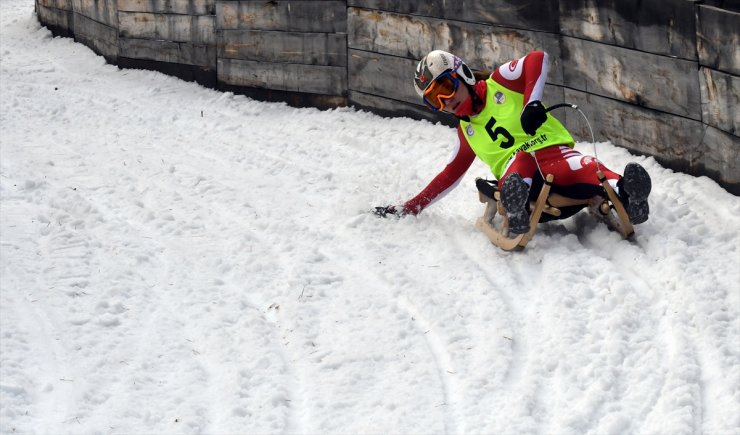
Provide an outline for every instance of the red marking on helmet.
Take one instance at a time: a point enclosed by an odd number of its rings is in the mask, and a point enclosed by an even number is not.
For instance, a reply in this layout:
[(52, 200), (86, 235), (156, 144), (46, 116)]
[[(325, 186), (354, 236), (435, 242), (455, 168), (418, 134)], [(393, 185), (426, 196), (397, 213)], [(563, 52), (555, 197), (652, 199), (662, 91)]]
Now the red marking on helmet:
[(518, 63), (518, 59), (514, 60), (509, 63), (509, 70), (513, 72), (515, 69)]
[(426, 82), (426, 76), (422, 74), (422, 75), (419, 76), (419, 81), (423, 83)]

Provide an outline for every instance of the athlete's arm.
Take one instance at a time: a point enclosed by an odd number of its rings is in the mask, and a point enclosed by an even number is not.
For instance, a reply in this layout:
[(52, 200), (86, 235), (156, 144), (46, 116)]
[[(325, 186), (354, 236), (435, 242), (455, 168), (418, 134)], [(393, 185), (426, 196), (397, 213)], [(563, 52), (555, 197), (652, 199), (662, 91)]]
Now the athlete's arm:
[(542, 51), (533, 51), (519, 59), (513, 60), (501, 66), (494, 71), (491, 76), (498, 83), (514, 91), (524, 95), (524, 106), (533, 101), (541, 101), (549, 68), (549, 63), (548, 54)]
[(463, 134), (461, 129), (458, 125), (457, 129), (458, 135), (458, 144), (451, 157), (449, 162), (446, 166), (418, 195), (404, 203), (403, 208), (403, 213), (415, 215), (419, 214), (422, 210), (454, 189), (461, 179), (476, 157), (474, 153)]

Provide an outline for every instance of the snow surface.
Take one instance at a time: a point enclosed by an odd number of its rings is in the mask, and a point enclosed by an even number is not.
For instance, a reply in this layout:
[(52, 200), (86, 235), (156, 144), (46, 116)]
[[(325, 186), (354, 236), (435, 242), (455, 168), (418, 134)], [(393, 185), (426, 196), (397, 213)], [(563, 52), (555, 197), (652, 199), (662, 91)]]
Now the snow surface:
[(624, 241), (584, 213), (565, 221), (543, 224), (524, 252), (506, 253), (492, 246), (472, 224), (482, 211), (472, 180), (488, 171), (477, 162), (457, 189), (417, 218), (382, 220), (368, 213), (372, 206), (397, 203), (417, 193), (445, 163), (456, 137), (453, 129), (427, 122), (384, 118), (351, 109), (297, 109), (218, 92), (154, 72), (118, 69), (70, 38), (54, 38), (36, 22), (32, 0), (3, 0), (0, 6), (1, 173), (0, 426), (1, 433), (661, 433), (739, 434), (740, 422), (740, 200), (707, 178), (679, 174), (606, 143), (578, 145), (619, 171), (631, 159), (644, 165), (654, 178), (650, 221), (638, 227), (635, 242)]

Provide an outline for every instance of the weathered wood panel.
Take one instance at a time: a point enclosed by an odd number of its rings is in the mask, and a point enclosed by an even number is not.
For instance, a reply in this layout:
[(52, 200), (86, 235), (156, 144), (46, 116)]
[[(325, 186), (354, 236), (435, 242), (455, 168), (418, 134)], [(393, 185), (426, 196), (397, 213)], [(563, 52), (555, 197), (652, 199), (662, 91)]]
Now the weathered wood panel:
[(695, 175), (707, 175), (716, 180), (720, 180), (727, 190), (736, 195), (740, 195), (740, 153), (738, 148), (740, 144), (738, 137), (724, 132), (708, 125), (699, 148), (704, 151), (700, 159), (691, 162), (692, 164), (691, 173)]
[(187, 42), (197, 44), (216, 44), (215, 20), (214, 16), (173, 15), (131, 12), (118, 12), (120, 36), (126, 38), (157, 39), (178, 42)]
[(179, 42), (137, 39), (119, 38), (119, 56), (135, 59), (143, 59), (180, 64), (193, 65), (210, 68), (215, 70), (216, 66), (216, 48), (211, 45), (201, 45)]
[(347, 0), (347, 6), (356, 7), (413, 15), (468, 22), (501, 25), (514, 28), (552, 32), (558, 32), (558, 19), (559, 9), (557, 0), (459, 0), (455, 1), (443, 0), (411, 1), (405, 0)]
[(233, 29), (269, 30), (298, 32), (312, 32), (343, 33), (347, 31), (346, 1), (326, 1), (322, 0), (302, 1), (267, 0), (251, 1), (226, 1), (218, 0), (216, 6), (217, 25), (219, 29)]
[(562, 83), (562, 69), (560, 65), (560, 51), (558, 41), (549, 34), (460, 22), (356, 8), (348, 8), (349, 25), (348, 44), (349, 48), (403, 57), (418, 60), (434, 49), (443, 49), (454, 53), (464, 59), (471, 68), (490, 70), (510, 60), (518, 58), (533, 50), (546, 50), (551, 56), (551, 69), (549, 79), (552, 83)]
[(215, 6), (216, 0), (121, 0), (117, 0), (117, 8), (119, 11), (134, 12), (142, 12), (172, 14), (199, 15), (215, 15)]
[(261, 88), (288, 91), (329, 95), (343, 95), (347, 87), (347, 71), (344, 67), (274, 63), (220, 58), (217, 62), (218, 81), (228, 85)]
[[(40, 22), (45, 25), (52, 28), (53, 31), (62, 33), (65, 36), (71, 36), (74, 25), (74, 14), (71, 8), (67, 10), (60, 9), (49, 7), (39, 6), (36, 11)], [(63, 33), (70, 32), (67, 34)]]
[(98, 22), (105, 24), (111, 27), (117, 28), (118, 24), (117, 10), (116, 8), (115, 1), (109, 0), (73, 0), (73, 4), (74, 12), (87, 17)]
[[(705, 152), (700, 145), (706, 127), (701, 122), (648, 109), (644, 109), (622, 102), (566, 88), (565, 97), (569, 102), (579, 105), (589, 119), (597, 142), (606, 140), (640, 154), (650, 155), (674, 169), (692, 173), (696, 168), (693, 163), (702, 159)], [(566, 125), (578, 140), (590, 140), (590, 135), (586, 123), (574, 116), (569, 116)], [(618, 171), (622, 168), (611, 168)]]
[(386, 55), (378, 53), (349, 49), (348, 66), (349, 89), (352, 90), (418, 105), (422, 104), (413, 87), (413, 73), (418, 62), (417, 60)]
[(560, 0), (560, 34), (648, 52), (673, 56), (693, 60), (697, 60), (696, 47), (696, 30), (695, 7), (692, 1), (680, 0), (644, 1), (639, 0)]
[(717, 70), (740, 76), (740, 13), (726, 11), (712, 7), (700, 5), (698, 9), (698, 31), (697, 45), (700, 64)]
[(295, 63), (315, 65), (347, 66), (347, 43), (346, 34), (285, 32), (250, 30), (222, 30), (218, 40), (218, 56), (224, 58), (285, 63)]
[(75, 40), (89, 47), (96, 53), (105, 57), (109, 62), (114, 63), (117, 57), (118, 47), (118, 33), (116, 29), (101, 23), (81, 14), (75, 13), (73, 30)]
[(701, 118), (699, 81), (695, 62), (663, 56), (656, 56), (646, 53), (564, 36), (562, 40), (564, 70), (563, 74), (565, 83), (574, 88), (599, 95), (617, 99), (644, 107), (648, 107), (698, 120)]
[(707, 124), (735, 135), (740, 135), (740, 100), (740, 77), (731, 75), (705, 68), (701, 68), (700, 75), (702, 102), (702, 119)]
[(73, 10), (72, 4), (72, 0), (37, 0), (37, 5), (42, 6), (46, 8), (53, 8), (67, 10)]

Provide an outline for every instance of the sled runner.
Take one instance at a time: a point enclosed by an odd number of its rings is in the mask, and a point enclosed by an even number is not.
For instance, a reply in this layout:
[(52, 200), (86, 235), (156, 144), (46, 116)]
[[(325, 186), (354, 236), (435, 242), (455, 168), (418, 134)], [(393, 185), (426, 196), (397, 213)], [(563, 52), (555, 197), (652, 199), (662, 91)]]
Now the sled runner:
[[(487, 236), (493, 244), (507, 251), (523, 249), (533, 237), (539, 223), (568, 218), (588, 206), (590, 212), (605, 223), (611, 229), (620, 233), (624, 239), (633, 235), (633, 228), (623, 205), (602, 172), (598, 170), (597, 175), (606, 193), (607, 198), (585, 199), (570, 198), (557, 193), (550, 193), (553, 183), (553, 174), (548, 174), (545, 178), (536, 200), (530, 202), (530, 228), (528, 232), (514, 235), (509, 233), (509, 224), (505, 209), (501, 203), (497, 182), (481, 179), (476, 180), (480, 202), (486, 204), (484, 214), (477, 219), (475, 226)], [(611, 210), (616, 212), (616, 218)], [(499, 220), (498, 224), (493, 221)]]

